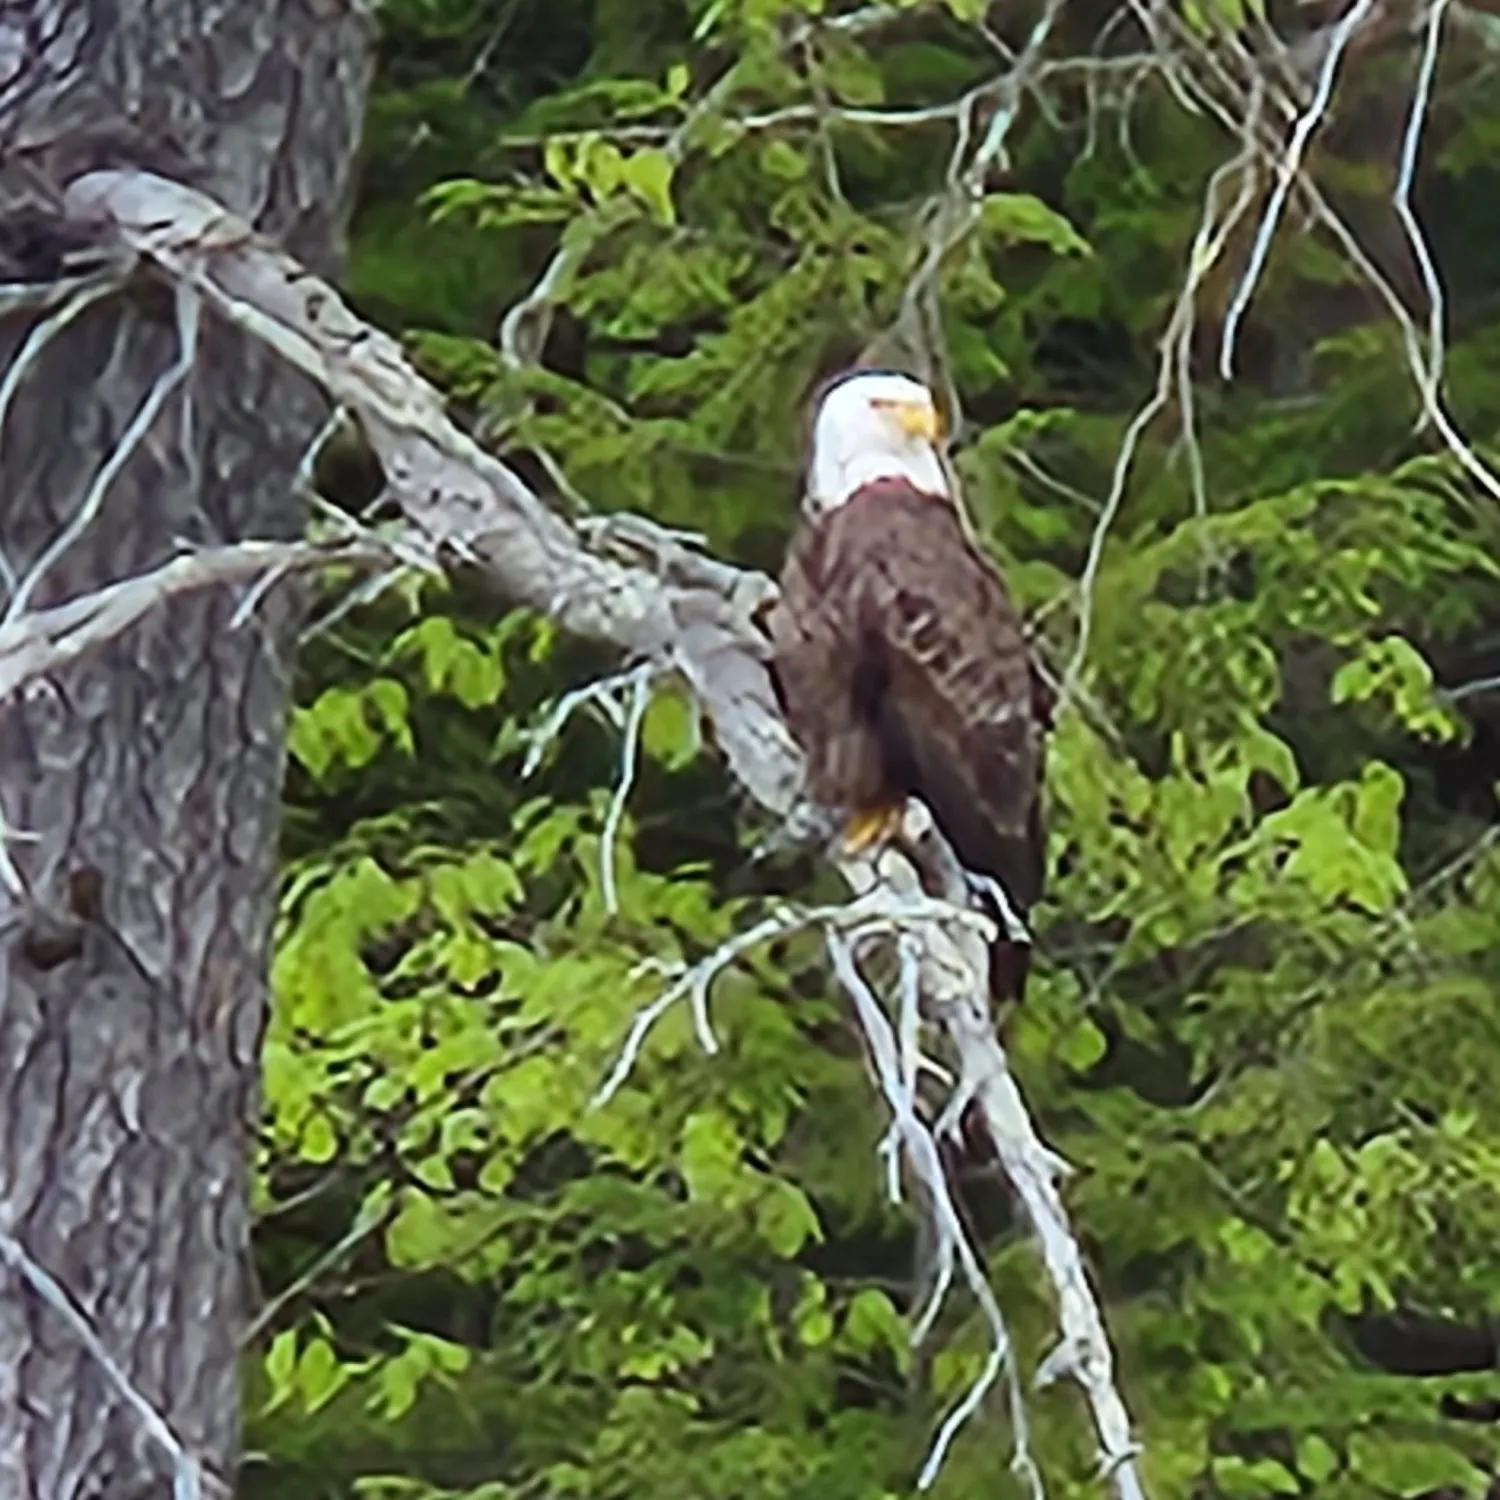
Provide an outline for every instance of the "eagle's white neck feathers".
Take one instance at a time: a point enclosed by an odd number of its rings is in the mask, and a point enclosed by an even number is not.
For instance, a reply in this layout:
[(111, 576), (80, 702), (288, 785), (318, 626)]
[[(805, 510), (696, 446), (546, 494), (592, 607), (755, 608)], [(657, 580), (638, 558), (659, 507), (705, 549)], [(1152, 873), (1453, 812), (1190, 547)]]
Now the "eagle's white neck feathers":
[[(853, 376), (833, 388), (824, 399), (815, 420), (804, 505), (809, 515), (823, 514), (848, 502), (864, 486), (881, 479), (905, 479), (921, 492), (950, 497), (950, 485), (935, 439), (937, 427), (932, 395), (924, 385), (910, 377), (892, 373), (874, 372)], [(912, 429), (912, 416), (926, 419), (926, 433)]]

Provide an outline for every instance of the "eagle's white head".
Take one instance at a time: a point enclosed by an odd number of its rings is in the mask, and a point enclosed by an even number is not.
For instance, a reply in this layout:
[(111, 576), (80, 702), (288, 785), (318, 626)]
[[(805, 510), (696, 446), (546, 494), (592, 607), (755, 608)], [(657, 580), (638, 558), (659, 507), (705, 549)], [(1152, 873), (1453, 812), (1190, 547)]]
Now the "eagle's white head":
[(921, 492), (950, 497), (950, 483), (939, 452), (943, 426), (931, 391), (914, 377), (894, 372), (860, 370), (841, 377), (826, 390), (815, 416), (803, 506), (810, 515), (821, 515), (846, 503), (860, 488), (876, 480), (898, 478), (907, 480)]

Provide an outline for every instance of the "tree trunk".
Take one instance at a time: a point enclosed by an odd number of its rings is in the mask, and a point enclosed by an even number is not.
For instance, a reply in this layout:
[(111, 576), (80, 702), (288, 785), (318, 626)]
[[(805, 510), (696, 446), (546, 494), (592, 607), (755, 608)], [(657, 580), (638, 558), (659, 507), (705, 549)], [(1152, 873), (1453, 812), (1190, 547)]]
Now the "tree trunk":
[[(177, 596), (108, 645), (0, 704), (0, 807), (9, 831), (0, 863), (0, 1494), (11, 1500), (133, 1499), (173, 1493), (173, 1440), (232, 1486), (239, 1425), (237, 1368), (248, 1243), (247, 1171), (255, 1136), (286, 698), (299, 609), (294, 589), (276, 587), (237, 625), (241, 588)], [(0, 280), (48, 281), (61, 263), (45, 229), (47, 189), (84, 167), (105, 164), (181, 171), (323, 273), (337, 262), (367, 79), (367, 20), (355, 0), (32, 0), (6, 6), (0, 27), (0, 249), (12, 262)], [(167, 289), (135, 281), (70, 321), (32, 362), (0, 429), (0, 612), (53, 605), (164, 561), (180, 545), (299, 535), (304, 515), (291, 480), (327, 409), (322, 396), (271, 353), (205, 314), (194, 338), (190, 370), (133, 438), (130, 424), (182, 353), (193, 310)], [(45, 314), (8, 310), (0, 320), (0, 372), (8, 372)], [(89, 495), (111, 453), (131, 454), (102, 494)]]

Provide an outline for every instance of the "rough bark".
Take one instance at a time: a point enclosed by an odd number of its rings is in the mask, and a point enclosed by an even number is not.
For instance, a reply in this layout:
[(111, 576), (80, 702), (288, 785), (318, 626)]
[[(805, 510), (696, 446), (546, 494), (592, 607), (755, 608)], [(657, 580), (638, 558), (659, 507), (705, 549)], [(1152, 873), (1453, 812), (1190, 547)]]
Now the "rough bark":
[[(271, 591), (247, 626), (229, 629), (242, 588), (218, 586), (170, 597), (120, 637), (0, 701), (0, 796), (13, 875), (0, 885), (0, 1229), (11, 1249), (0, 1261), (0, 1495), (47, 1500), (170, 1495), (174, 1461), (79, 1330), (84, 1319), (130, 1384), (210, 1473), (231, 1476), (238, 1438), (237, 1350), (247, 1262), (247, 1168), (254, 1137), (288, 673), (299, 608), (293, 589)], [(0, 17), (0, 246), (7, 281), (48, 279), (59, 266), (48, 201), (81, 168), (144, 163), (191, 179), (325, 273), (337, 263), (367, 79), (368, 22), (349, 0), (136, 0), (29, 0)], [(29, 584), (34, 567), (61, 534), (156, 382), (180, 356), (180, 302), (141, 286), (101, 299), (47, 345), (0, 426), (0, 546), (30, 609), (49, 607), (169, 559), (178, 544), (298, 536), (303, 516), (291, 480), (327, 409), (325, 396), (269, 349), (210, 316), (198, 328), (191, 372), (167, 399), (78, 538)], [(0, 319), (0, 373), (11, 368), (40, 316), (11, 310)], [(61, 1285), (74, 1307), (67, 1317), (38, 1290), (38, 1272)], [(17, 601), (0, 571), (0, 612)]]

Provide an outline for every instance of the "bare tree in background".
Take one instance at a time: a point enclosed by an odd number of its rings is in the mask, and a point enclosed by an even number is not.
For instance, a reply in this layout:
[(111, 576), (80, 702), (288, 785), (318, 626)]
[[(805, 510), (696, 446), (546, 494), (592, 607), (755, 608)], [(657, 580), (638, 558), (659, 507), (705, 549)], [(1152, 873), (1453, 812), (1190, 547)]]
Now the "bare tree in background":
[[(248, 1240), (247, 1172), (256, 1119), (286, 702), (298, 611), (295, 589), (277, 588), (260, 600), (251, 628), (227, 629), (244, 590), (224, 585), (169, 596), (104, 646), (0, 695), (0, 1493), (12, 1500), (121, 1500), (227, 1489), (238, 1443), (238, 1360)], [(134, 0), (28, 0), (0, 14), (0, 628), (164, 563), (185, 547), (301, 536), (304, 515), (293, 477), (329, 406), (314, 385), (271, 350), (160, 286), (101, 278), (98, 296), (61, 297), (58, 284), (91, 274), (58, 207), (67, 181), (92, 166), (149, 167), (196, 184), (326, 275), (338, 261), (367, 80), (368, 22), (355, 0)]]

